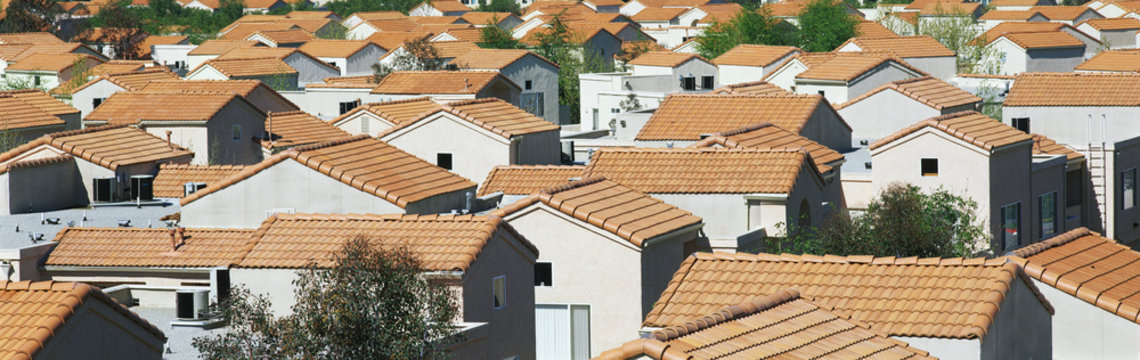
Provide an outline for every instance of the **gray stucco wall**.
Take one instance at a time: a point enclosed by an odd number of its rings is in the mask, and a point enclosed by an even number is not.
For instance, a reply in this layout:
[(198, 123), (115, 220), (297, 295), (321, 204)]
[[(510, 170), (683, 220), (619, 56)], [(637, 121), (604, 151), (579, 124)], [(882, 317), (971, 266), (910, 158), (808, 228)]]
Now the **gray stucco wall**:
[(36, 359), (162, 359), (164, 340), (147, 331), (140, 325), (126, 318), (103, 302), (89, 298), (81, 304), (45, 344), (43, 349), (36, 354)]
[(1140, 143), (1133, 142), (1127, 145), (1116, 145), (1112, 157), (1113, 161), (1110, 165), (1109, 194), (1112, 194), (1110, 202), (1115, 215), (1113, 220), (1113, 238), (1125, 244), (1134, 245), (1136, 241), (1140, 239), (1140, 204), (1129, 209), (1123, 209), (1123, 194), (1120, 183), (1121, 173), (1129, 169), (1137, 169), (1138, 176), (1140, 176)]
[[(534, 255), (505, 231), (500, 230), (488, 243), (464, 275), (462, 281), (462, 302), (463, 320), (467, 322), (487, 322), (489, 332), (485, 339), (456, 349), (453, 355), (455, 359), (505, 359), (515, 356), (525, 360), (535, 359), (535, 318)], [(496, 309), (493, 305), (493, 278), (506, 275), (506, 306)]]
[(957, 56), (946, 56), (944, 57), (920, 57), (904, 58), (905, 61), (916, 68), (936, 78), (944, 80), (948, 80), (956, 76), (957, 72), (956, 62)]
[[(1032, 165), (1033, 171), (1031, 177), (1031, 196), (1028, 211), (1031, 221), (1029, 231), (1025, 233), (1030, 235), (1026, 240), (1030, 242), (1037, 242), (1064, 232), (1071, 229), (1065, 228), (1065, 204), (1066, 194), (1065, 190), (1066, 158), (1061, 155), (1044, 162), (1037, 161)], [(1043, 210), (1041, 202), (1041, 197), (1050, 193), (1055, 193), (1055, 202), (1053, 207), (1055, 212), (1055, 223), (1054, 232), (1049, 235), (1043, 234), (1043, 224), (1041, 214)]]
[[(1030, 117), (1030, 132), (1044, 135), (1062, 144), (1086, 144), (1091, 141), (1098, 143), (1102, 141), (1110, 143), (1131, 139), (1140, 133), (1140, 122), (1133, 120), (1140, 111), (1140, 107), (1086, 107), (1066, 106), (1062, 107), (1044, 106), (1003, 106), (1002, 122), (1011, 125), (1012, 118)], [(1102, 114), (1106, 119), (1107, 131), (1102, 131), (1100, 124)], [(1091, 114), (1093, 123), (1088, 123)]]
[[(867, 140), (871, 143), (922, 120), (941, 115), (940, 111), (891, 89), (886, 89), (855, 103), (851, 103), (838, 111), (843, 118), (853, 129), (852, 137), (857, 140)], [(889, 107), (890, 111), (883, 111)]]
[(10, 169), (6, 174), (0, 174), (4, 181), (6, 194), (0, 195), (0, 199), (7, 197), (5, 204), (9, 214), (58, 210), (87, 204), (87, 196), (76, 164), (73, 160), (61, 163), (34, 167)]
[(1081, 358), (1098, 359), (1140, 359), (1140, 347), (1135, 346), (1136, 339), (1140, 339), (1140, 324), (1128, 320), (1036, 280), (1033, 280), (1036, 286), (1055, 308), (1055, 313), (1052, 318), (1052, 335), (1053, 357), (1059, 359), (1077, 359)]
[(1013, 359), (1053, 359), (1052, 344), (1052, 322), (1051, 315), (1026, 283), (1018, 277), (1011, 280), (1011, 287), (1005, 294), (1005, 298), (1000, 307), (996, 318), (990, 326), (981, 342), (981, 359), (986, 360)]
[(896, 64), (892, 62), (887, 62), (876, 67), (876, 69), (868, 71), (865, 75), (848, 83), (847, 99), (852, 99), (890, 82), (912, 78), (916, 77), (916, 75)]
[(1032, 50), (1026, 51), (1027, 56), (1026, 71), (1031, 72), (1072, 72), (1076, 66), (1083, 62), (1084, 48), (1064, 48), (1062, 49), (1050, 49)]
[[(560, 124), (564, 120), (559, 118), (559, 95), (558, 68), (547, 62), (539, 59), (533, 55), (527, 55), (518, 61), (502, 69), (501, 73), (521, 88), (523, 94), (536, 92), (543, 93), (543, 113), (541, 117), (555, 124)], [(528, 80), (532, 81), (532, 90), (526, 90), (524, 84)]]
[(1136, 42), (1136, 31), (1134, 30), (1100, 30), (1101, 36), (1101, 41), (1107, 43), (1106, 45), (1112, 49), (1128, 49), (1135, 48)]
[(804, 126), (798, 134), (837, 151), (843, 151), (852, 148), (852, 130), (845, 125), (843, 120), (837, 112), (832, 109), (830, 105), (824, 100), (819, 103)]
[[(994, 249), (1000, 249), (1002, 253), (1013, 249), (1003, 247), (1002, 238), (1004, 231), (1002, 225), (1002, 207), (1014, 203), (1020, 203), (1019, 240), (1017, 247), (1026, 246), (1038, 240), (1033, 238), (1031, 229), (1037, 225), (1030, 215), (1035, 202), (1031, 188), (1024, 183), (1032, 175), (1031, 162), (1032, 146), (1027, 143), (1021, 145), (1000, 148), (993, 151), (989, 157), (989, 202), (990, 206), (988, 210), (989, 225)], [(970, 164), (974, 167), (976, 172), (976, 164)], [(953, 171), (946, 174), (955, 174)]]

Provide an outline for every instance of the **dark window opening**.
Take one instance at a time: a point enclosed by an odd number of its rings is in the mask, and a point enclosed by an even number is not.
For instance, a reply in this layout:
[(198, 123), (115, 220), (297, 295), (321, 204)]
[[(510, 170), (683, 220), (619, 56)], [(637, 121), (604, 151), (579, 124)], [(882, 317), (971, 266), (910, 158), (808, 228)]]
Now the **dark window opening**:
[(1030, 118), (1012, 118), (1012, 126), (1017, 129), (1026, 133), (1029, 133), (1030, 129)]
[(452, 154), (448, 153), (437, 153), (437, 166), (447, 170), (452, 170)]
[(540, 263), (536, 263), (534, 268), (535, 272), (534, 279), (535, 277), (535, 286), (552, 286), (552, 264), (550, 263), (538, 262)]
[(103, 103), (106, 98), (94, 98), (92, 101), (93, 109), (99, 106)]
[(702, 76), (702, 88), (705, 89), (712, 89), (715, 85), (715, 81), (714, 76)]
[(533, 84), (532, 80), (525, 80), (524, 83), (524, 89), (527, 90), (532, 90), (533, 86)]
[(938, 176), (938, 159), (921, 159), (921, 170), (922, 176)]
[(696, 81), (695, 77), (682, 77), (681, 81), (683, 90), (696, 90)]
[(339, 103), (339, 114), (343, 115), (344, 114), (356, 108), (361, 104), (361, 100), (354, 100), (356, 101), (342, 102)]

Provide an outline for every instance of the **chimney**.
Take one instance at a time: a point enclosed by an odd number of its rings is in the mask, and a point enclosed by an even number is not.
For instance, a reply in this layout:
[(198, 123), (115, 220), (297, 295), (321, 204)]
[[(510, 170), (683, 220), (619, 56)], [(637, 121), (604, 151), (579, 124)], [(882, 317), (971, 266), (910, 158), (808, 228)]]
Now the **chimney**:
[(171, 251), (176, 251), (184, 242), (184, 228), (180, 227), (172, 228), (170, 232), (171, 234), (172, 246)]
[(173, 149), (171, 138), (172, 134), (172, 132), (171, 130), (167, 130), (166, 133), (166, 140), (168, 148)]

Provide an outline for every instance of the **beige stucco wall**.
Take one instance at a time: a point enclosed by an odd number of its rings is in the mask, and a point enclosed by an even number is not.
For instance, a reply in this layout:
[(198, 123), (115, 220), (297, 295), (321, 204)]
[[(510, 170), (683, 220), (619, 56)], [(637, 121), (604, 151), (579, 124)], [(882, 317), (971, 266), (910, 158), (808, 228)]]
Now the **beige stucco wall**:
[(398, 131), (389, 134), (379, 139), (424, 160), (437, 165), (437, 155), (441, 153), (452, 153), (452, 172), (469, 179), (483, 179), (495, 165), (507, 165), (512, 163), (511, 140), (487, 130), (466, 120), (459, 119), (448, 113), (439, 112)]
[[(158, 137), (165, 139), (167, 130), (172, 132), (171, 141), (194, 152), (193, 164), (226, 164), (249, 165), (255, 164), (262, 159), (262, 150), (259, 142), (251, 140), (255, 137), (262, 136), (265, 130), (265, 115), (242, 100), (235, 100), (226, 105), (212, 118), (203, 125), (197, 124), (175, 124), (169, 125), (160, 121), (142, 123), (141, 128)], [(241, 140), (232, 140), (232, 128), (235, 124), (241, 126)]]
[(1052, 317), (1052, 335), (1053, 357), (1059, 359), (1077, 359), (1081, 358), (1100, 359), (1140, 359), (1140, 348), (1135, 346), (1135, 340), (1140, 338), (1140, 325), (1059, 290), (1039, 281), (1033, 280), (1036, 286), (1055, 308), (1055, 313)]
[(838, 110), (838, 112), (842, 117), (853, 129), (852, 138), (860, 140), (866, 140), (870, 143), (894, 133), (921, 120), (941, 115), (940, 111), (891, 89), (886, 89)]
[(0, 214), (6, 214), (26, 213), (57, 210), (86, 205), (88, 198), (75, 160), (61, 163), (32, 167), (16, 168), (0, 175), (0, 189), (4, 190), (4, 194), (0, 194), (0, 203), (5, 204), (0, 210)]
[(57, 329), (36, 355), (36, 359), (162, 359), (164, 339), (157, 336), (101, 301), (89, 299), (77, 306), (75, 312), (68, 317), (61, 327)]
[(367, 134), (374, 137), (378, 135), (382, 132), (396, 125), (369, 111), (359, 111), (351, 115), (334, 124), (338, 128), (352, 135), (358, 135), (366, 133), (362, 123), (367, 121)]
[(125, 89), (117, 85), (106, 79), (102, 79), (95, 83), (90, 85), (83, 89), (72, 94), (71, 106), (79, 110), (84, 118), (94, 109), (93, 100), (97, 98), (108, 98), (113, 94)]

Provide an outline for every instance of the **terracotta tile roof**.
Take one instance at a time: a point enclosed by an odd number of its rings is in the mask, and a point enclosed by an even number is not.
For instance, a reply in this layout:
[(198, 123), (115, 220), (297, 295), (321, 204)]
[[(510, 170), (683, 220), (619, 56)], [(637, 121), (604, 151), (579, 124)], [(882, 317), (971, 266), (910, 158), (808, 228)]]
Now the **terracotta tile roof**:
[[(447, 113), (508, 139), (516, 136), (541, 132), (558, 131), (561, 127), (525, 111), (507, 102), (497, 98), (485, 98), (483, 99), (467, 100), (452, 102), (441, 105), (437, 112)], [(383, 138), (389, 134), (399, 131), (420, 121), (432, 116), (434, 113), (421, 113), (417, 119), (402, 122), (377, 135), (377, 138)]]
[(375, 75), (362, 75), (358, 76), (346, 76), (330, 77), (322, 79), (325, 83), (330, 84), (373, 84), (373, 86), (377, 83)]
[(478, 259), (488, 241), (501, 231), (506, 231), (522, 241), (535, 255), (539, 251), (497, 216), (449, 215), (388, 215), (334, 214), (330, 215), (308, 214), (278, 214), (266, 220), (256, 232), (257, 242), (236, 266), (243, 268), (303, 268), (311, 262), (315, 262), (317, 267), (328, 267), (332, 265), (331, 255), (340, 249), (345, 242), (358, 235), (378, 235), (386, 246), (404, 246), (418, 257), (425, 270), (434, 271), (465, 271)]
[(1053, 21), (1062, 20), (1073, 21), (1086, 12), (1093, 10), (1085, 6), (1076, 5), (1074, 6), (1034, 6), (1030, 8), (1031, 11), (1035, 11), (1040, 13), (1048, 19)]
[(1050, 32), (1059, 31), (1065, 26), (1064, 24), (1048, 22), (1003, 22), (978, 36), (975, 40), (983, 43), (988, 44), (996, 40), (1004, 34), (1019, 33)]
[(500, 70), (514, 63), (527, 55), (531, 55), (556, 67), (557, 65), (545, 58), (528, 50), (518, 49), (483, 49), (470, 51), (453, 59), (451, 63), (463, 69), (491, 69)]
[(893, 12), (895, 13), (890, 13), (886, 16), (894, 17), (912, 25), (917, 25), (918, 21), (919, 13), (917, 12)]
[(46, 259), (46, 266), (136, 267), (210, 268), (229, 265), (240, 260), (252, 243), (253, 230), (236, 229), (130, 228), (65, 228), (57, 234), (54, 241), (58, 244)]
[(873, 330), (867, 324), (802, 298), (795, 289), (783, 289), (770, 295), (757, 297), (689, 321), (682, 325), (653, 331), (648, 338), (627, 342), (618, 348), (602, 352), (596, 360), (624, 360), (642, 356), (658, 359), (718, 359), (733, 360), (756, 359), (806, 359), (825, 358), (848, 359), (876, 358), (891, 359), (934, 359), (925, 351), (910, 347), (907, 343), (889, 338), (886, 334)]
[(1101, 52), (1090, 59), (1075, 67), (1076, 70), (1093, 71), (1118, 72), (1140, 72), (1140, 50), (1132, 49), (1128, 50), (1108, 50)]
[(764, 4), (762, 8), (766, 10), (771, 16), (778, 17), (797, 17), (803, 10), (807, 3), (807, 1), (784, 1), (782, 2), (777, 2)]
[(1095, 29), (1103, 31), (1108, 30), (1135, 30), (1140, 29), (1140, 19), (1126, 17), (1120, 18), (1104, 18), (1087, 20), (1077, 25), (1078, 26), (1086, 24)]
[(463, 29), (472, 28), (472, 25), (466, 24), (421, 24), (414, 30), (420, 32), (425, 32), (433, 35), (456, 29)]
[(267, 30), (259, 31), (249, 35), (246, 39), (259, 35), (278, 44), (290, 44), (303, 43), (318, 38), (310, 32), (300, 29), (290, 29), (288, 30)]
[(68, 154), (61, 155), (36, 158), (28, 160), (15, 161), (0, 165), (0, 175), (13, 169), (26, 168), (33, 168), (46, 166), (70, 162), (74, 161), (74, 157)]
[(233, 49), (245, 47), (253, 47), (259, 44), (258, 42), (245, 40), (207, 40), (194, 49), (189, 52), (188, 55), (220, 55), (228, 52)]
[[(171, 72), (164, 68), (153, 68), (139, 71), (105, 75), (87, 84), (91, 84), (100, 79), (105, 79), (130, 91), (140, 90), (149, 84), (154, 81), (179, 81), (179, 76)], [(75, 89), (78, 91), (84, 87)]]
[(25, 32), (23, 33), (4, 33), (0, 34), (0, 43), (61, 43), (65, 42), (49, 32)]
[(398, 126), (404, 124), (417, 120), (428, 114), (441, 110), (442, 106), (428, 97), (415, 98), (385, 102), (363, 104), (331, 121), (332, 124), (338, 124), (343, 120), (361, 111), (367, 111)]
[(854, 104), (888, 89), (893, 90), (937, 110), (982, 102), (981, 98), (944, 81), (930, 76), (901, 80), (885, 84), (845, 103), (834, 106), (838, 110)]
[(757, 95), (764, 96), (789, 96), (794, 94), (765, 81), (756, 81), (754, 82), (742, 83), (724, 86), (713, 91), (712, 94), (724, 94), (728, 95), (739, 94)]
[[(885, 54), (869, 54), (857, 52), (832, 52), (830, 57), (816, 57), (823, 61), (808, 65), (809, 69), (796, 75), (796, 79), (832, 80), (841, 81), (851, 81), (885, 63), (894, 62), (914, 72), (925, 75), (926, 74), (910, 66), (906, 62)], [(804, 58), (802, 54), (796, 58)]]
[(305, 11), (293, 11), (285, 15), (288, 18), (299, 18), (303, 19), (312, 18), (329, 18), (336, 15), (334, 12), (330, 11), (303, 10)]
[(65, 124), (64, 120), (24, 101), (6, 92), (0, 92), (0, 131), (7, 130), (13, 130), (51, 126), (61, 126)]
[(330, 19), (324, 18), (286, 18), (284, 19), (276, 20), (275, 23), (289, 24), (312, 33), (317, 33), (330, 24), (335, 22)]
[(500, 191), (508, 195), (527, 195), (536, 193), (542, 190), (569, 183), (572, 178), (581, 178), (586, 168), (585, 166), (573, 165), (500, 165), (493, 168), (480, 188), (476, 196), (483, 196)]
[(649, 21), (669, 21), (676, 18), (689, 9), (685, 8), (661, 8), (652, 7), (643, 9), (631, 17), (631, 19), (638, 22)]
[(764, 96), (752, 95), (670, 94), (659, 106), (634, 139), (643, 141), (686, 140), (699, 140), (702, 135), (726, 131), (762, 122), (769, 122), (798, 134), (819, 106), (825, 103), (819, 95)]
[(202, 191), (197, 192), (181, 200), (183, 205), (248, 178), (275, 164), (290, 159), (363, 192), (382, 198), (402, 208), (411, 203), (437, 195), (469, 189), (473, 192), (477, 184), (429, 163), (381, 141), (365, 135), (359, 135), (321, 143), (296, 147), (277, 154), (255, 165), (249, 166), (240, 173)]
[(47, 94), (40, 90), (32, 89), (24, 90), (0, 91), (0, 95), (5, 95), (19, 100), (24, 103), (35, 107), (48, 114), (55, 115), (71, 114), (78, 113), (79, 110)]
[(0, 59), (11, 61), (15, 59), (19, 55), (27, 50), (27, 49), (32, 48), (35, 44), (27, 43), (5, 43), (0, 45)]
[(458, 16), (409, 16), (408, 19), (417, 23), (421, 25), (444, 24), (455, 24), (459, 23), (466, 24), (467, 22)]
[(1019, 74), (1010, 89), (1003, 106), (1140, 106), (1140, 74), (1119, 73), (1115, 74), (1067, 73), (1034, 73), (1024, 72)]
[(473, 25), (485, 25), (491, 23), (496, 20), (500, 23), (514, 15), (508, 12), (489, 12), (469, 11), (460, 16), (462, 19)]
[(949, 16), (972, 15), (978, 11), (981, 7), (981, 5), (976, 3), (931, 3), (933, 4), (928, 4), (919, 11), (920, 16)]
[(380, 31), (391, 32), (408, 32), (415, 31), (419, 26), (419, 24), (407, 18), (399, 18), (395, 19), (368, 20), (360, 26), (364, 26), (367, 24)]
[(89, 70), (91, 75), (95, 76), (104, 74), (117, 73), (130, 72), (143, 70), (145, 66), (141, 64), (123, 63), (116, 63), (108, 62), (97, 65)]
[(686, 321), (753, 298), (777, 293), (783, 289), (794, 288), (820, 306), (832, 307), (837, 313), (850, 314), (851, 318), (869, 324), (871, 329), (892, 336), (974, 339), (983, 339), (1003, 303), (1007, 292), (1018, 278), (1032, 290), (1049, 313), (1054, 310), (1020, 268), (1006, 258), (986, 259), (897, 258), (891, 257), (815, 255), (731, 254), (697, 253), (685, 260), (645, 320), (644, 326), (661, 327), (684, 325)]
[(184, 184), (188, 182), (200, 182), (208, 185), (219, 182), (244, 170), (244, 165), (200, 165), (178, 164), (161, 164), (158, 172), (154, 179), (153, 188), (154, 197), (169, 198), (182, 198), (184, 194)]
[(297, 49), (284, 47), (277, 48), (267, 47), (242, 47), (233, 49), (217, 57), (217, 59), (246, 59), (271, 58), (284, 59), (298, 51)]
[(510, 82), (497, 72), (489, 71), (398, 71), (385, 76), (372, 92), (374, 94), (476, 94), (492, 84), (496, 80)]
[(133, 322), (156, 338), (165, 340), (166, 337), (162, 331), (102, 292), (99, 288), (81, 283), (46, 281), (33, 282), (29, 281), (14, 282), (2, 281), (0, 285), (0, 299), (4, 299), (4, 306), (0, 306), (0, 318), (4, 319), (0, 324), (0, 333), (4, 334), (4, 341), (0, 341), (0, 358), (11, 359), (31, 359), (51, 341), (68, 321), (73, 320), (71, 317), (83, 304), (94, 301), (102, 302), (129, 321)]
[(1140, 323), (1140, 258), (1140, 254), (1128, 247), (1085, 228), (1078, 228), (1052, 238), (1015, 250), (1011, 254), (1027, 275), (1059, 290), (1132, 322)]
[(1001, 20), (1022, 21), (1026, 21), (1036, 15), (1039, 15), (1039, 12), (1031, 10), (989, 10), (978, 19), (981, 20)]
[(265, 58), (253, 58), (225, 59), (219, 58), (208, 60), (200, 65), (195, 70), (208, 66), (218, 71), (228, 77), (265, 76), (281, 74), (297, 74), (298, 72), (283, 61), (276, 58), (267, 57)]
[(1064, 145), (1059, 144), (1055, 141), (1043, 135), (1037, 134), (1030, 134), (1033, 140), (1033, 153), (1036, 155), (1040, 154), (1043, 155), (1064, 155), (1069, 160), (1079, 159), (1084, 157), (1082, 154)]
[[(566, 27), (572, 32), (568, 38), (570, 41), (579, 44), (583, 44), (603, 32), (615, 37), (603, 24), (566, 23)], [(533, 29), (525, 35), (520, 41), (525, 44), (534, 46), (538, 46), (538, 35), (544, 33), (551, 31), (549, 27), (541, 26)]]
[[(450, 29), (440, 33), (441, 34), (445, 33), (459, 40), (471, 41), (477, 43), (481, 41), (482, 28), (477, 28), (471, 27), (473, 28)], [(478, 14), (482, 12), (470, 12), (466, 14)]]
[(1024, 132), (974, 111), (964, 111), (935, 117), (921, 121), (898, 131), (871, 144), (869, 149), (873, 150), (897, 140), (926, 127), (937, 129), (966, 142), (988, 151), (992, 151), (1000, 147), (1032, 141), (1031, 137)]
[(677, 67), (690, 60), (696, 59), (707, 63), (711, 62), (696, 54), (686, 53), (679, 53), (668, 51), (650, 51), (628, 62), (629, 65), (646, 66), (671, 67)]
[(810, 156), (804, 150), (749, 149), (715, 149), (709, 148), (689, 149), (637, 148), (622, 149), (612, 148), (603, 148), (595, 152), (584, 176), (602, 176), (644, 193), (751, 193), (786, 194), (791, 192), (801, 169)]
[(820, 173), (825, 173), (833, 169), (829, 164), (844, 160), (844, 156), (836, 151), (811, 140), (766, 122), (748, 126), (742, 128), (715, 134), (688, 147), (691, 148), (721, 147), (729, 148), (780, 149), (794, 150), (802, 148), (806, 150), (810, 155)]
[(431, 42), (432, 46), (436, 51), (440, 58), (457, 58), (469, 52), (482, 49), (474, 42), (462, 40), (457, 40), (455, 41), (441, 41)]
[(193, 157), (193, 153), (177, 145), (168, 145), (166, 141), (144, 131), (124, 125), (108, 125), (48, 134), (1, 154), (0, 163), (8, 161), (37, 147), (47, 145), (60, 149), (72, 155), (100, 166), (115, 170), (120, 166), (154, 162), (183, 161), (187, 162)]
[(392, 19), (405, 18), (406, 15), (398, 11), (375, 11), (371, 12), (360, 12), (354, 13), (347, 17), (346, 18), (356, 17), (362, 20), (369, 20)]
[(1085, 48), (1084, 42), (1063, 31), (1055, 31), (1052, 32), (1014, 33), (1009, 33), (1001, 35), (1021, 47), (1025, 49), (1063, 48), (1076, 47)]
[(471, 8), (455, 0), (431, 0), (430, 2), (432, 7), (436, 9), (444, 12), (461, 11), (470, 11)]
[(426, 38), (432, 36), (433, 33), (418, 31), (381, 31), (369, 36), (367, 40), (376, 44), (386, 50), (392, 50), (406, 42)]
[(565, 214), (603, 229), (628, 241), (636, 246), (642, 246), (650, 239), (701, 223), (701, 218), (667, 203), (602, 177), (596, 176), (556, 186), (542, 191), (492, 213), (503, 217), (540, 202)]
[(849, 43), (853, 43), (864, 51), (880, 52), (889, 52), (901, 58), (934, 57), (950, 57), (955, 56), (954, 52), (943, 45), (931, 36), (923, 35), (916, 36), (901, 36), (886, 38), (866, 38), (858, 37), (850, 39), (844, 45), (840, 45), (840, 48)]
[(860, 38), (873, 38), (894, 37), (899, 35), (875, 21), (863, 21), (856, 25), (856, 32)]
[(131, 91), (114, 93), (90, 113), (84, 120), (117, 124), (137, 124), (143, 121), (193, 121), (206, 122), (213, 118), (221, 109), (235, 100), (246, 102), (240, 95), (220, 92), (153, 92)]
[(1033, 6), (1038, 4), (1039, 0), (994, 0), (990, 2), (990, 6), (997, 7), (1016, 7)]
[(262, 146), (269, 149), (289, 147), (316, 143), (350, 136), (350, 134), (304, 111), (296, 110), (296, 111), (269, 113), (266, 119), (266, 130), (271, 133), (272, 141), (265, 140), (261, 141)]
[(82, 60), (93, 61), (97, 63), (101, 62), (97, 58), (82, 54), (46, 54), (36, 53), (8, 65), (7, 70), (43, 71), (60, 72), (72, 67), (78, 61)]
[(298, 48), (301, 51), (317, 57), (323, 57), (346, 58), (351, 56), (364, 49), (370, 42), (363, 40), (332, 40), (322, 39), (309, 41)]
[(264, 31), (280, 31), (285, 30), (296, 29), (299, 28), (291, 24), (283, 23), (241, 23), (233, 27), (227, 32), (219, 36), (219, 40), (248, 40), (249, 36), (256, 33)]

